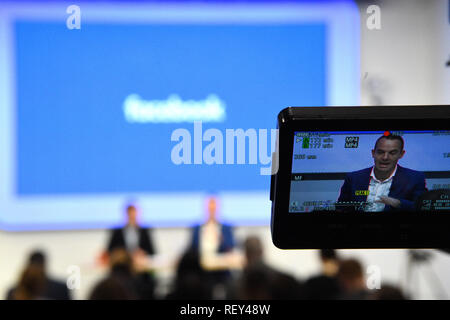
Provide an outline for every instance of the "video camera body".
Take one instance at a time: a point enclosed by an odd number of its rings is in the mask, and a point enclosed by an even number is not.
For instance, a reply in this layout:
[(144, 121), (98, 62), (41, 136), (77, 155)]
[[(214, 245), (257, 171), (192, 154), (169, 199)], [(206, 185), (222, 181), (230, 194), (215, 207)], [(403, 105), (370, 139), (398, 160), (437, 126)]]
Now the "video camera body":
[(381, 107), (288, 107), (278, 114), (278, 154), (274, 157), (272, 166), (279, 169), (272, 175), (270, 197), (272, 204), (271, 230), (273, 243), (281, 249), (345, 248), (433, 248), (448, 247), (450, 242), (450, 106), (385, 106)]

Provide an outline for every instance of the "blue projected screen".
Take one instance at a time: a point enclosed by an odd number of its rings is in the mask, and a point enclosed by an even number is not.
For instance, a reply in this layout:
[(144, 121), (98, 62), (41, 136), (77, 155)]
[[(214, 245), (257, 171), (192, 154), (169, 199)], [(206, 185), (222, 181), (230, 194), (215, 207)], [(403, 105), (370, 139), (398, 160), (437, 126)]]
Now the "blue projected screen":
[[(450, 210), (450, 201), (448, 197), (450, 189), (450, 131), (378, 131), (342, 132), (295, 132), (293, 152), (289, 212), (300, 212), (350, 210), (372, 212), (402, 209), (411, 211), (428, 210), (432, 207), (437, 210)], [(388, 197), (399, 200), (399, 202), (383, 202), (381, 197)], [(437, 200), (433, 200), (434, 193), (442, 191), (444, 195)]]
[(274, 149), (276, 116), (285, 106), (357, 105), (359, 97), (359, 20), (357, 6), (350, 1), (302, 2), (290, 4), (185, 4), (181, 2), (170, 6), (159, 4), (133, 5), (119, 2), (112, 7), (83, 4), (80, 29), (68, 28), (66, 8), (59, 4), (12, 5), (2, 7), (0, 42), (8, 50), (0, 56), (0, 69), (6, 76), (1, 91), (6, 108), (1, 110), (2, 131), (0, 172), (7, 184), (1, 192), (0, 218), (1, 228), (9, 230), (87, 228), (109, 227), (123, 222), (123, 205), (130, 199), (136, 199), (142, 211), (142, 224), (152, 226), (186, 226), (203, 220), (205, 195), (213, 193), (220, 199), (220, 219), (234, 225), (251, 224), (266, 224), (270, 221), (269, 178), (271, 153)]
[[(125, 111), (126, 101), (133, 94), (139, 96), (138, 101), (158, 100), (163, 101), (175, 96), (182, 100), (202, 101), (212, 94), (224, 104), (224, 120), (202, 123), (203, 132), (209, 128), (216, 128), (224, 132), (228, 128), (272, 128), (279, 107), (299, 101), (306, 105), (324, 105), (326, 101), (326, 59), (325, 55), (326, 27), (323, 23), (273, 26), (223, 25), (168, 26), (164, 25), (85, 25), (82, 32), (68, 32), (55, 23), (50, 24), (19, 22), (15, 26), (16, 32), (18, 111), (17, 125), (18, 195), (93, 193), (116, 192), (236, 190), (267, 190), (267, 177), (259, 175), (256, 165), (177, 165), (171, 162), (171, 151), (176, 143), (171, 142), (171, 133), (178, 128), (193, 128), (193, 125), (178, 122), (175, 117), (163, 123), (154, 118), (144, 122), (130, 121)], [(49, 39), (45, 46), (38, 44), (44, 39)]]

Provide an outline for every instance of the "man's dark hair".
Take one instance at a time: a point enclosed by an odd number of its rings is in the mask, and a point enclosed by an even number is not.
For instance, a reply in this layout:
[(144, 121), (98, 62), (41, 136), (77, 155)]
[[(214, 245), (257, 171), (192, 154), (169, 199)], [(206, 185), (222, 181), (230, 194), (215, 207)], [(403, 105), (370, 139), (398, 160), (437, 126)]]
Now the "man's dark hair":
[(39, 265), (44, 266), (45, 264), (46, 258), (44, 252), (36, 250), (31, 253), (29, 257), (29, 264), (32, 265)]
[(248, 261), (246, 261), (252, 263), (257, 262), (261, 262), (263, 255), (263, 249), (261, 241), (257, 236), (250, 236), (246, 238), (244, 242), (245, 254)]
[(326, 260), (330, 259), (337, 260), (337, 255), (335, 250), (333, 249), (320, 249), (320, 257), (322, 260)]
[(129, 210), (135, 209), (137, 208), (136, 203), (135, 201), (129, 201), (128, 203), (127, 201), (124, 207), (126, 215), (127, 214), (131, 211)]
[(402, 137), (398, 135), (394, 135), (390, 134), (386, 136), (384, 135), (382, 136), (377, 139), (375, 145), (374, 150), (376, 150), (378, 142), (382, 139), (395, 140), (400, 141), (401, 148), (400, 151), (402, 151), (404, 147), (404, 141)]

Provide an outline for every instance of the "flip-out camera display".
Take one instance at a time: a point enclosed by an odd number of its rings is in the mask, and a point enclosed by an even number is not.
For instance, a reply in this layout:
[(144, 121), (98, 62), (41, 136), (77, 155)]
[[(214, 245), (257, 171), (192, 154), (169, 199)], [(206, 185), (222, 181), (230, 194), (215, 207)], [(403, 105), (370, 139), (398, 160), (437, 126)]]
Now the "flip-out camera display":
[[(294, 140), (289, 212), (296, 213), (330, 210), (336, 211), (387, 212), (393, 210), (450, 210), (450, 173), (448, 169), (450, 158), (450, 131), (338, 131), (334, 132), (295, 132)], [(434, 195), (439, 189), (443, 195), (437, 199)]]
[(287, 108), (279, 114), (279, 148), (278, 171), (272, 178), (272, 233), (274, 243), (281, 248), (348, 248), (447, 247), (450, 240), (450, 123), (448, 106), (409, 107), (345, 107), (323, 108)]

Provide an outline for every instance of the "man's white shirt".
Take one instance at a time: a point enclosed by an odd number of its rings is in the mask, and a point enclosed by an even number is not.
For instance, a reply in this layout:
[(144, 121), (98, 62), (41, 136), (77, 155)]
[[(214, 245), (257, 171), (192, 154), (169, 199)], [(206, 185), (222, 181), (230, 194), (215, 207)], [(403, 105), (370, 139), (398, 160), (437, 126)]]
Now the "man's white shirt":
[(369, 192), (367, 199), (367, 205), (364, 211), (371, 212), (380, 212), (384, 210), (385, 204), (381, 202), (374, 202), (380, 199), (381, 196), (388, 196), (392, 185), (393, 177), (395, 176), (397, 169), (397, 165), (389, 178), (383, 181), (378, 180), (375, 176), (374, 171), (374, 167), (373, 167), (370, 175)]
[(200, 250), (202, 254), (215, 254), (217, 251), (220, 245), (221, 230), (221, 226), (216, 222), (212, 222), (210, 221), (203, 225), (200, 229), (200, 236), (199, 240)]

